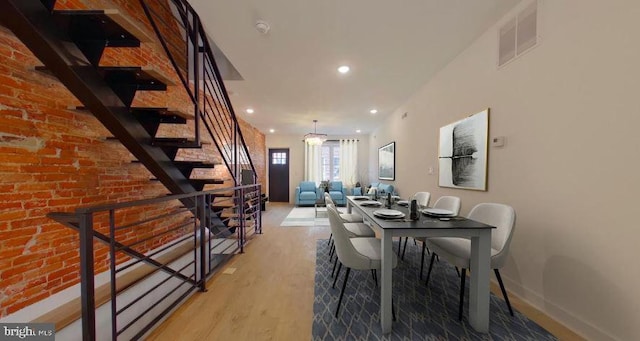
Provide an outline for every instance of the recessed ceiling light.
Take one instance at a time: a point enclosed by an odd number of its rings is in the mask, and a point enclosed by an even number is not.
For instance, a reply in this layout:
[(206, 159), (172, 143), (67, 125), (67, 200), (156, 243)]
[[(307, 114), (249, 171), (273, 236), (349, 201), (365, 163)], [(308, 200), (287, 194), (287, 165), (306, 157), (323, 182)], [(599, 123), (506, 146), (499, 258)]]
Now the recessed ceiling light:
[(254, 113), (254, 109), (250, 108), (247, 108), (245, 111), (247, 112), (245, 113), (252, 114)]
[(375, 114), (379, 111), (376, 109), (371, 109), (370, 112), (371, 114)]
[(270, 134), (271, 133), (274, 133), (275, 131), (275, 129), (269, 129)]
[(358, 129), (357, 128), (356, 133), (361, 133), (361, 131), (362, 130)]
[(350, 67), (345, 65), (338, 67), (338, 72), (343, 73), (341, 74), (345, 74), (349, 72), (350, 71)]

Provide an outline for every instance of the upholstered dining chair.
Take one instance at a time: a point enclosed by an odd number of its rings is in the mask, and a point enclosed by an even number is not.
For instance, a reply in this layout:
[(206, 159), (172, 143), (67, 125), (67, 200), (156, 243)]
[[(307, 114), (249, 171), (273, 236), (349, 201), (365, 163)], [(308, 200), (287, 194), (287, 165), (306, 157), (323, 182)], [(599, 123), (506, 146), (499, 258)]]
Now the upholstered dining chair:
[[(328, 201), (326, 203), (327, 211), (328, 213), (332, 210), (336, 211), (341, 219), (348, 234), (350, 238), (375, 237), (375, 232), (367, 225), (362, 222), (362, 220), (359, 222), (350, 222), (341, 217), (346, 214), (339, 213), (336, 205)], [(332, 231), (329, 242), (330, 248), (330, 261), (332, 260), (335, 249), (335, 238)], [(334, 271), (332, 271), (332, 276), (335, 269), (337, 258), (334, 264)], [(333, 238), (333, 244), (330, 242)]]
[[(363, 223), (363, 217), (355, 213), (344, 213), (338, 209), (330, 194), (326, 191), (324, 194), (325, 207), (330, 204), (336, 206), (336, 209), (340, 215), (342, 220), (346, 223)], [(330, 256), (331, 258), (334, 250), (334, 247), (332, 243), (333, 234), (330, 234), (329, 240), (328, 242), (330, 246)]]
[[(510, 243), (515, 229), (516, 214), (514, 209), (510, 206), (496, 203), (482, 203), (474, 206), (467, 218), (497, 227), (492, 231), (491, 242), (491, 249), (490, 266), (494, 271), (510, 314), (513, 316), (513, 312), (502, 280), (498, 269), (503, 267), (508, 255)], [(436, 255), (446, 260), (454, 266), (461, 268), (461, 281), (459, 305), (459, 320), (462, 320), (466, 272), (470, 265), (471, 240), (463, 238), (452, 238), (438, 237), (438, 238), (426, 238), (426, 247), (430, 248), (432, 252), (431, 259), (427, 275), (426, 284), (428, 285), (429, 279), (433, 264)]]
[[(375, 271), (381, 269), (381, 240), (374, 238), (351, 238), (349, 234), (349, 230), (337, 211), (333, 205), (328, 205), (328, 210), (331, 229), (334, 236), (337, 258), (340, 262), (340, 266), (333, 282), (334, 287), (342, 266), (347, 268), (338, 303), (336, 310), (335, 317), (338, 317), (340, 307), (351, 269), (358, 270), (371, 270), (375, 280)], [(394, 269), (397, 265), (397, 257), (393, 253), (392, 265)], [(392, 308), (393, 315), (395, 321), (395, 313)]]
[[(417, 202), (418, 208), (427, 208), (430, 200), (430, 192), (416, 192), (413, 197)], [(402, 251), (402, 255), (403, 256), (400, 258), (404, 260), (404, 256), (408, 239), (408, 237), (405, 237), (404, 247)], [(398, 251), (398, 256), (400, 256), (401, 249), (402, 245), (402, 237), (399, 238)]]
[[(346, 223), (352, 223), (363, 222), (363, 217), (356, 213), (344, 213), (336, 208), (336, 209), (339, 213), (342, 220)], [(324, 196), (326, 205), (327, 204), (331, 204), (337, 207), (338, 205), (334, 202), (329, 193), (325, 193)]]
[(416, 192), (413, 198), (417, 201), (418, 206), (424, 208), (428, 207), (429, 202), (431, 197), (430, 192)]
[[(451, 196), (442, 196), (434, 203), (433, 208), (444, 209), (453, 212), (454, 217), (458, 215), (461, 207), (461, 201), (459, 197)], [(420, 280), (422, 280), (424, 264), (425, 249), (428, 253), (429, 250), (426, 247), (426, 242), (425, 244), (426, 237), (416, 237), (415, 240), (422, 242), (421, 262), (420, 269)], [(404, 253), (406, 250), (406, 239), (403, 251), (402, 258), (404, 258)]]

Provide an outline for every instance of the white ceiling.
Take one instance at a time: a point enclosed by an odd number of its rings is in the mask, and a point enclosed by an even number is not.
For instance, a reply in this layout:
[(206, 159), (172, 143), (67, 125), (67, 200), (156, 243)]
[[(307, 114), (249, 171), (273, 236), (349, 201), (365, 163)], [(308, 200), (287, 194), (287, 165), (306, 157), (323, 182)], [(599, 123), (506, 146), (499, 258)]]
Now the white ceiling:
[[(273, 127), (277, 134), (304, 134), (313, 130), (312, 119), (318, 119), (318, 132), (333, 135), (353, 135), (358, 128), (365, 135), (380, 126), (386, 117), (401, 105), (433, 76), (511, 8), (521, 0), (230, 0), (189, 0), (199, 14), (210, 36), (243, 77), (243, 81), (225, 81), (236, 113), (264, 133)], [(265, 36), (258, 32), (253, 25), (260, 19), (269, 23), (272, 29)], [(345, 75), (337, 73), (337, 67), (344, 64), (351, 66), (351, 72)], [(243, 112), (248, 107), (255, 108), (255, 113), (250, 115)], [(377, 115), (369, 114), (369, 108), (378, 108)]]

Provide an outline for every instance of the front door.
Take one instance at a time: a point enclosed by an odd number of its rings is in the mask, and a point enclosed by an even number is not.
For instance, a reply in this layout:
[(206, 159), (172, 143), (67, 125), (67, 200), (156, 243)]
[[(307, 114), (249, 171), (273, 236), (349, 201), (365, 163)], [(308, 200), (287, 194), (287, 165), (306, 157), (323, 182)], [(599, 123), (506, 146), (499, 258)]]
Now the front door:
[(289, 148), (285, 149), (269, 149), (269, 201), (274, 202), (289, 202)]

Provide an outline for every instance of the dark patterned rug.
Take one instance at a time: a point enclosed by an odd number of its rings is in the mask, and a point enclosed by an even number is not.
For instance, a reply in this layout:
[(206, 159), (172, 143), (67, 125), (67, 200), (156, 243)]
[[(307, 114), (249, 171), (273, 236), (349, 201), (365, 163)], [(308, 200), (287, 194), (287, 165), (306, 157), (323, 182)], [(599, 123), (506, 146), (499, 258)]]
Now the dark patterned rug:
[[(434, 264), (428, 289), (423, 280), (419, 280), (419, 272), (421, 248), (410, 239), (404, 261), (400, 261), (393, 273), (393, 296), (397, 319), (393, 324), (392, 334), (382, 336), (379, 318), (379, 289), (374, 282), (370, 271), (352, 271), (347, 286), (338, 318), (334, 316), (345, 272), (342, 270), (335, 289), (331, 288), (332, 282), (331, 273), (333, 265), (329, 260), (329, 248), (326, 240), (318, 240), (317, 245), (314, 309), (314, 318), (312, 332), (312, 340), (557, 340), (553, 335), (523, 315), (514, 310), (515, 317), (511, 317), (502, 298), (491, 294), (490, 305), (490, 334), (477, 333), (469, 324), (467, 308), (469, 285), (467, 280), (464, 317), (462, 322), (458, 322), (459, 278), (454, 267), (442, 260)], [(425, 277), (429, 258), (425, 255)], [(394, 249), (397, 250), (397, 241), (394, 241)]]

